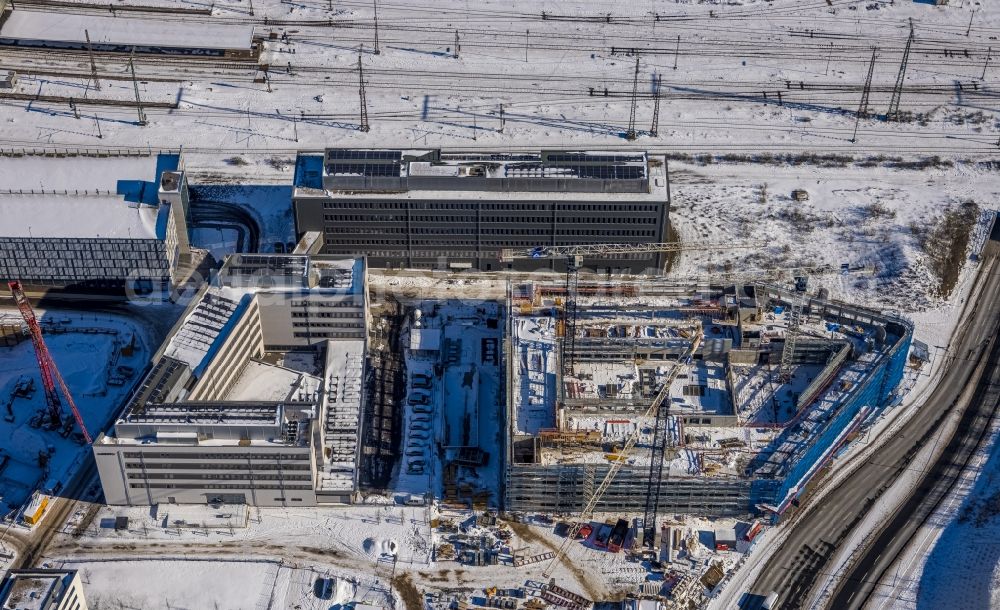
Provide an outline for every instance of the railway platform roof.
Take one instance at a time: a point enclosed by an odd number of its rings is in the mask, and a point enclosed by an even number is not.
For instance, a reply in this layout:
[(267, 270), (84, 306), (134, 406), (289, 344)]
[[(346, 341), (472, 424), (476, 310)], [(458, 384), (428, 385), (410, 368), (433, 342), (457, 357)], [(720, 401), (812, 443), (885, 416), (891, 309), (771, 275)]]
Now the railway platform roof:
[(71, 43), (85, 43), (88, 33), (92, 44), (132, 45), (211, 49), (250, 49), (252, 44), (253, 26), (210, 24), (192, 22), (181, 25), (166, 23), (157, 18), (113, 17), (73, 14), (60, 15), (55, 13), (17, 9), (11, 12), (0, 33), (3, 38)]

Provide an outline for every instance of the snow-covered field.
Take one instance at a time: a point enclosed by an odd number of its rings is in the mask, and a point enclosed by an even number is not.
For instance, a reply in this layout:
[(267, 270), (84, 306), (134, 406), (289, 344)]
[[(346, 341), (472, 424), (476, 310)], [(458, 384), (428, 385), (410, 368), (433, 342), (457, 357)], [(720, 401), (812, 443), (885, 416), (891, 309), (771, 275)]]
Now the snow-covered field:
[[(675, 271), (681, 275), (699, 275), (745, 269), (763, 269), (829, 266), (831, 272), (810, 274), (810, 287), (828, 287), (831, 297), (909, 314), (947, 304), (936, 292), (937, 285), (920, 239), (922, 231), (934, 225), (944, 211), (970, 201), (978, 204), (983, 224), (989, 210), (995, 210), (1000, 186), (1000, 175), (973, 164), (919, 170), (891, 168), (884, 162), (875, 167), (861, 167), (852, 162), (843, 167), (799, 167), (784, 163), (775, 166), (721, 162), (706, 165), (674, 162), (670, 164), (673, 187), (672, 223), (684, 241), (766, 243), (763, 249), (684, 253)], [(795, 201), (790, 194), (796, 189), (805, 189), (809, 195), (808, 201)], [(853, 270), (847, 274), (840, 273), (842, 264)]]

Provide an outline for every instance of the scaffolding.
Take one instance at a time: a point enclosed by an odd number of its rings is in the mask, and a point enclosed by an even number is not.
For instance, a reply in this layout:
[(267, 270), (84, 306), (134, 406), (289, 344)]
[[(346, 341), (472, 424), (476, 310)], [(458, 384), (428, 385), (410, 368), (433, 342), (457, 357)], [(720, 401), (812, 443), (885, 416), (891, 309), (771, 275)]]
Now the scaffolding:
[[(506, 507), (509, 511), (563, 514), (578, 513), (584, 509), (596, 486), (606, 475), (611, 465), (568, 463), (551, 466), (531, 464), (514, 464), (510, 466), (507, 480)], [(738, 517), (749, 514), (751, 507), (751, 478), (673, 478), (659, 490), (659, 511), (665, 513), (714, 515)], [(615, 477), (614, 482), (605, 492), (595, 507), (595, 513), (641, 513), (645, 510), (649, 478), (648, 466), (623, 466)], [(559, 488), (560, 494), (552, 493)]]
[[(889, 404), (902, 375), (913, 325), (905, 319), (768, 285), (758, 285), (755, 294), (760, 303), (800, 304), (801, 321), (805, 329), (785, 355), (789, 366), (812, 364), (826, 367), (809, 395), (823, 393), (851, 353), (855, 354), (854, 369), (863, 370), (857, 380), (839, 388), (845, 397), (827, 414), (817, 413), (813, 426), (788, 457), (773, 469), (761, 468), (756, 459), (721, 473), (712, 458), (733, 448), (723, 445), (719, 450), (687, 448), (699, 470), (668, 472), (665, 465), (656, 463), (657, 447), (683, 443), (683, 432), (670, 439), (666, 431), (649, 430), (656, 417), (645, 423), (647, 439), (642, 446), (653, 459), (625, 462), (615, 459), (619, 454), (608, 448), (611, 441), (596, 429), (573, 431), (560, 428), (541, 430), (533, 434), (517, 432), (511, 424), (503, 493), (506, 511), (570, 514), (588, 513), (644, 514), (643, 533), (647, 539), (659, 513), (702, 514), (739, 517), (772, 505), (806, 480), (835, 443), (842, 442), (845, 430)], [(648, 401), (649, 378), (644, 381), (641, 374), (632, 396), (611, 396), (592, 399), (574, 394), (570, 385), (579, 381), (565, 378), (555, 385), (567, 391), (560, 397), (558, 422), (571, 415), (613, 416), (619, 411), (627, 417), (639, 415)], [(585, 331), (575, 341), (576, 361), (581, 368), (588, 360), (636, 361), (636, 337), (601, 337)], [(862, 357), (849, 341), (809, 335), (807, 318), (871, 328), (867, 356)], [(693, 312), (707, 316), (723, 311), (715, 306)], [(605, 488), (604, 483), (610, 470), (617, 470), (613, 483)], [(664, 361), (676, 361), (677, 355), (664, 353)], [(516, 394), (508, 387), (508, 407)], [(794, 435), (794, 423), (782, 436)], [(511, 305), (510, 318), (516, 317), (516, 305)], [(636, 313), (624, 306), (618, 311)], [(595, 490), (601, 491), (594, 506)], [(710, 352), (699, 352), (708, 359)]]

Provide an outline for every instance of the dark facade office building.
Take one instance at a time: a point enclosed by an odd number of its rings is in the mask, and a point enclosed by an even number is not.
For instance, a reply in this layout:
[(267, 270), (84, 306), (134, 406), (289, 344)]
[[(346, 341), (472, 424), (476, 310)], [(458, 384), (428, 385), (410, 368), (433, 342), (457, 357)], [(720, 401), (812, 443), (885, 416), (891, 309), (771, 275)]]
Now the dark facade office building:
[[(543, 151), (539, 153), (452, 153), (439, 150), (364, 150), (327, 149), (323, 165), (323, 188), (296, 188), (293, 196), (297, 232), (322, 231), (322, 254), (368, 257), (370, 267), (501, 270), (506, 269), (564, 268), (561, 260), (517, 260), (512, 264), (499, 261), (500, 249), (597, 243), (646, 243), (667, 241), (669, 198), (665, 162), (642, 153)], [(628, 257), (584, 260), (584, 266), (602, 273), (631, 272), (664, 267), (665, 255), (653, 253)]]

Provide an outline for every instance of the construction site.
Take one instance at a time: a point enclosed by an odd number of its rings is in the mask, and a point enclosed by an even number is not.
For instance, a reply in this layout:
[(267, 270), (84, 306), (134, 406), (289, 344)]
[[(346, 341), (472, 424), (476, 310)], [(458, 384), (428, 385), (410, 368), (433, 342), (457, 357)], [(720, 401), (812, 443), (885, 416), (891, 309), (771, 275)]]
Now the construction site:
[(647, 546), (659, 532), (658, 518), (671, 513), (739, 517), (759, 513), (779, 518), (798, 498), (811, 480), (861, 426), (892, 405), (907, 362), (913, 326), (904, 319), (829, 301), (825, 290), (810, 291), (805, 274), (784, 285), (773, 276), (751, 283), (606, 280), (570, 271), (565, 282), (533, 283), (512, 286), (507, 319), (507, 464), (503, 486), (507, 511), (589, 516), (600, 513), (641, 515)]
[(29, 302), (21, 285), (12, 281), (9, 286), (18, 311), (0, 314), (0, 354), (7, 361), (0, 375), (0, 400), (3, 404), (3, 416), (0, 422), (0, 516), (32, 526), (43, 516), (50, 498), (59, 494), (67, 481), (83, 467), (93, 431), (105, 426), (134, 383), (149, 357), (148, 331), (137, 321), (104, 312), (84, 313), (66, 310), (35, 310)]

